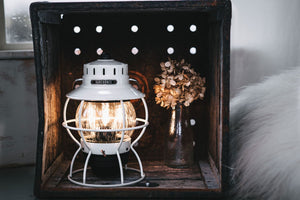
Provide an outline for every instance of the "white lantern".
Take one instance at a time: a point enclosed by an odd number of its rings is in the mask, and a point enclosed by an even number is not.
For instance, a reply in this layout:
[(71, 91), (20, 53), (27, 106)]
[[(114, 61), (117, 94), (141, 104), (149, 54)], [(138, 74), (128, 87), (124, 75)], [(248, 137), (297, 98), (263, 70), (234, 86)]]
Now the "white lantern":
[[(83, 78), (74, 81), (82, 81), (81, 85), (66, 95), (67, 99), (65, 103), (63, 115), (64, 119), (63, 125), (72, 139), (77, 143), (78, 149), (75, 153), (71, 162), (68, 178), (73, 183), (84, 186), (99, 187), (114, 187), (134, 184), (142, 180), (145, 176), (143, 169), (141, 160), (137, 152), (135, 151), (134, 146), (143, 135), (148, 124), (148, 109), (144, 97), (145, 95), (133, 87), (129, 84), (128, 69), (128, 65), (111, 59), (100, 59), (93, 62), (85, 64), (83, 68)], [(87, 169), (91, 155), (101, 158), (109, 156), (116, 159), (120, 174), (120, 183), (104, 184), (95, 184), (86, 182), (86, 177)], [(138, 162), (140, 169), (129, 168), (126, 163), (122, 162), (122, 155), (128, 154), (131, 149)], [(145, 115), (145, 119), (136, 118), (135, 110), (130, 100), (140, 99), (144, 105)], [(66, 115), (68, 104), (70, 100), (76, 100), (80, 101), (77, 111), (74, 119), (67, 119)], [(81, 150), (87, 154), (84, 167), (78, 170), (73, 170), (74, 161)], [(124, 179), (123, 170), (132, 170), (140, 173), (140, 177), (135, 180), (127, 182)], [(83, 172), (82, 182), (72, 179), (72, 174)], [(134, 130), (141, 131), (134, 141), (130, 141)], [(71, 130), (79, 132), (80, 137), (80, 141), (77, 140), (72, 133)]]

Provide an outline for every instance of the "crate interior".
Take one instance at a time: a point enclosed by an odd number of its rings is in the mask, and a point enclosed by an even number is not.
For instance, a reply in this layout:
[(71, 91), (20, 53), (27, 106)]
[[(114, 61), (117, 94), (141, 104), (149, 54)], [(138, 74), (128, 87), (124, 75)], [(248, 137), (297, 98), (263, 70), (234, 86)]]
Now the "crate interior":
[[(79, 191), (95, 195), (100, 191), (102, 195), (111, 194), (112, 188), (93, 188), (77, 186), (69, 182), (66, 177), (71, 159), (77, 148), (76, 144), (71, 139), (61, 125), (63, 105), (66, 99), (65, 95), (72, 90), (72, 84), (75, 79), (82, 77), (82, 68), (84, 64), (98, 59), (97, 49), (101, 49), (110, 54), (112, 58), (128, 64), (130, 76), (138, 80), (142, 90), (145, 94), (149, 110), (149, 120), (150, 124), (136, 149), (142, 159), (147, 180), (156, 187), (147, 187), (139, 185), (117, 188), (122, 193), (128, 195), (128, 191), (134, 188), (135, 194), (152, 195), (161, 195), (161, 191), (186, 192), (192, 193), (202, 191), (221, 191), (221, 157), (222, 153), (221, 106), (221, 93), (222, 33), (223, 29), (222, 22), (218, 17), (220, 10), (216, 9), (206, 10), (202, 12), (198, 10), (162, 10), (158, 9), (141, 11), (133, 9), (124, 11), (113, 10), (98, 12), (63, 12), (63, 15), (55, 13), (56, 19), (53, 23), (47, 13), (39, 16), (46, 16), (44, 21), (40, 24), (41, 54), (43, 66), (41, 70), (43, 86), (42, 93), (44, 100), (44, 132), (41, 176), (43, 192), (51, 196), (51, 191), (55, 191), (56, 195), (66, 191), (75, 193)], [(153, 90), (154, 78), (160, 71), (160, 62), (165, 61), (169, 58), (174, 59), (184, 59), (191, 64), (194, 69), (207, 79), (206, 90), (204, 101), (197, 100), (188, 107), (190, 111), (190, 118), (197, 122), (193, 127), (195, 144), (194, 151), (195, 166), (187, 169), (175, 169), (167, 167), (163, 163), (164, 135), (168, 130), (168, 121), (171, 111), (161, 107), (155, 103), (155, 95)], [(67, 117), (74, 118), (78, 102), (71, 102)], [(80, 154), (75, 168), (82, 168), (84, 155)], [(138, 102), (134, 102), (138, 115), (142, 115), (142, 105)], [(97, 177), (89, 172), (86, 180), (97, 181)], [(136, 166), (135, 159), (129, 160), (129, 165)], [(138, 26), (138, 31), (134, 32), (130, 29), (134, 25)], [(167, 29), (168, 25), (174, 26), (174, 31), (170, 32)], [(166, 50), (171, 47), (175, 50), (171, 55)], [(195, 25), (196, 31), (190, 31), (190, 25)], [(131, 53), (134, 47), (138, 49), (138, 54)], [(196, 49), (195, 53), (189, 52), (192, 47)], [(77, 137), (78, 133), (73, 133)]]

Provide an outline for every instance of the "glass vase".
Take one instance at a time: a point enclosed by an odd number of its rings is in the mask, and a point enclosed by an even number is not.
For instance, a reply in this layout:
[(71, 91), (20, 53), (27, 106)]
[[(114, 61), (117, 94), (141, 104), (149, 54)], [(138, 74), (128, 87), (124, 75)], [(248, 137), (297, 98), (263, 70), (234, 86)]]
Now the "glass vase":
[(170, 167), (177, 168), (185, 168), (190, 167), (193, 163), (193, 132), (190, 124), (189, 117), (188, 107), (183, 107), (183, 105), (178, 103), (172, 110), (171, 117), (169, 121), (169, 129), (166, 135), (165, 142), (164, 160), (166, 165)]

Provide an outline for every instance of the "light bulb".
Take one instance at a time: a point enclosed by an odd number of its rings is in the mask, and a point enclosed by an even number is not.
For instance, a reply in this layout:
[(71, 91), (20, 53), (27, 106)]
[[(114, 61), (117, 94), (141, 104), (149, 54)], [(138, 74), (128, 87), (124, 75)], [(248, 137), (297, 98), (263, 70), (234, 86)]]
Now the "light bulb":
[[(123, 120), (122, 107), (120, 102), (84, 102), (82, 106), (81, 121), (81, 128), (86, 129), (91, 129), (95, 130), (104, 129), (123, 129)], [(119, 143), (122, 135), (122, 131), (112, 131), (103, 132), (87, 131), (83, 131), (83, 135), (86, 141), (90, 143)], [(130, 101), (124, 102), (125, 116), (125, 128), (136, 127), (136, 115), (134, 107)], [(124, 140), (129, 139), (135, 130), (124, 131)], [(79, 115), (80, 105), (79, 105), (76, 112), (76, 127), (80, 128), (79, 125)]]

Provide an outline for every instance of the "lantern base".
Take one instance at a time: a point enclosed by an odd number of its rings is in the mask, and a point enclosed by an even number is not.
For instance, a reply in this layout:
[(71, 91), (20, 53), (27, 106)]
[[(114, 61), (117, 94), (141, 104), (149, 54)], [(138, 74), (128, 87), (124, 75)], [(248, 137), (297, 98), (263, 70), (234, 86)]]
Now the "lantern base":
[(124, 135), (124, 138), (119, 150), (118, 149), (119, 144), (119, 142), (117, 143), (93, 143), (87, 142), (85, 143), (81, 137), (81, 141), (82, 151), (85, 153), (89, 153), (90, 150), (92, 154), (93, 155), (103, 155), (101, 156), (116, 155), (117, 153), (117, 149), (119, 152), (121, 154), (128, 152), (129, 152), (131, 143), (131, 139), (128, 135)]
[(127, 182), (123, 182), (115, 184), (97, 184), (87, 183), (84, 181), (80, 182), (76, 180), (73, 179), (72, 176), (77, 173), (81, 173), (81, 171), (84, 175), (85, 171), (84, 168), (76, 170), (72, 172), (72, 173), (68, 175), (68, 180), (75, 184), (83, 186), (92, 187), (107, 188), (114, 187), (118, 187), (132, 185), (137, 183), (141, 181), (145, 178), (145, 174), (139, 170), (137, 169), (127, 167), (126, 171), (127, 170), (129, 170), (135, 172), (140, 173), (141, 177), (132, 181)]
[[(93, 153), (90, 157), (89, 161), (89, 165), (91, 168), (94, 174), (99, 177), (119, 177), (120, 175), (120, 169), (118, 160), (117, 155), (108, 155), (104, 156), (100, 155), (93, 155)], [(129, 157), (129, 152), (125, 152), (127, 153), (120, 154), (121, 159), (122, 163), (123, 166), (128, 163)], [(85, 155), (87, 156), (86, 152)]]

